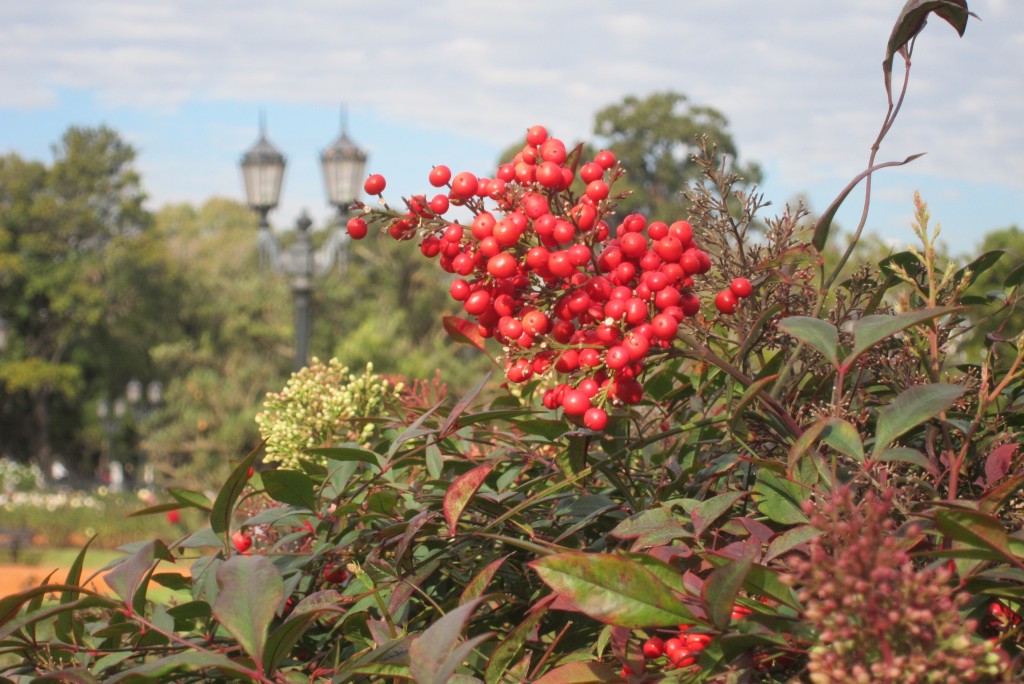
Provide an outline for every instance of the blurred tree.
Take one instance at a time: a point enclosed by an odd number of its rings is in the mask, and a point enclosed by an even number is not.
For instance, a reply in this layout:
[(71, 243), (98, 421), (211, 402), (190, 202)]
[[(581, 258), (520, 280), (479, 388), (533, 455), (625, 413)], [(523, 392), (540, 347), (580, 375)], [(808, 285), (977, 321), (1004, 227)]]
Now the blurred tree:
[(701, 169), (691, 158), (700, 151), (697, 140), (701, 136), (707, 136), (709, 153), (713, 148), (718, 154), (728, 156), (735, 171), (750, 185), (758, 184), (762, 177), (760, 169), (756, 163), (739, 164), (737, 148), (728, 129), (728, 122), (725, 116), (713, 108), (691, 104), (685, 95), (669, 91), (654, 93), (643, 99), (630, 95), (620, 103), (607, 106), (595, 115), (594, 133), (601, 137), (628, 173), (615, 188), (633, 193), (619, 203), (621, 214), (641, 212), (651, 220), (675, 221), (688, 215), (688, 204), (683, 194), (688, 184), (701, 180)]
[[(613, 152), (627, 174), (615, 185), (615, 191), (631, 193), (618, 203), (620, 217), (636, 211), (645, 214), (649, 220), (675, 221), (688, 215), (688, 203), (684, 193), (688, 185), (701, 180), (703, 175), (692, 157), (700, 152), (698, 137), (707, 136), (708, 150), (729, 157), (729, 162), (749, 187), (762, 181), (762, 172), (756, 163), (737, 164), (738, 150), (728, 130), (728, 119), (714, 108), (690, 104), (684, 94), (668, 91), (650, 94), (645, 98), (629, 96), (619, 103), (608, 105), (595, 114), (594, 131), (600, 143)], [(499, 163), (506, 163), (523, 149), (524, 142), (520, 140), (506, 148), (499, 157)], [(592, 159), (598, 149), (586, 144), (581, 151), (583, 161)], [(579, 144), (565, 140), (570, 150)]]
[(259, 443), (254, 416), (265, 394), (285, 382), (292, 355), (290, 301), (286, 280), (259, 270), (255, 217), (244, 205), (231, 200), (214, 198), (198, 208), (187, 205), (164, 206), (155, 216), (155, 233), (166, 245), (176, 281), (181, 283), (181, 306), (162, 313), (161, 318), (172, 333), (152, 350), (153, 360), (169, 377), (165, 390), (165, 409), (146, 435), (144, 446), (163, 480), (192, 485), (214, 482), (236, 460)]
[[(129, 378), (147, 369), (146, 339), (131, 327), (157, 294), (159, 278), (150, 279), (161, 268), (158, 254), (145, 239), (152, 219), (142, 206), (144, 198), (139, 177), (133, 167), (136, 152), (109, 128), (70, 128), (54, 148), (55, 162), (50, 166), (9, 155), (0, 159), (0, 313), (9, 324), (8, 342), (0, 361), (0, 418), (4, 431), (3, 448), (21, 459), (31, 459), (49, 473), (59, 444), (70, 454), (82, 454), (81, 428), (88, 420), (80, 400), (89, 384), (99, 377), (122, 388)], [(89, 468), (79, 457), (68, 466)]]
[[(1024, 268), (1024, 231), (1015, 225), (987, 233), (984, 237), (978, 255), (995, 250), (1004, 250), (1005, 254), (992, 266), (978, 275), (971, 289), (971, 294), (992, 299), (991, 303), (982, 310), (985, 317), (972, 332), (972, 337), (964, 343), (979, 350), (987, 345), (986, 336), (994, 339), (1015, 337), (1024, 331), (1024, 310), (1016, 297), (1007, 297), (1016, 289), (1019, 293), (1020, 269)], [(1017, 273), (1017, 287), (1006, 280), (1013, 272)]]

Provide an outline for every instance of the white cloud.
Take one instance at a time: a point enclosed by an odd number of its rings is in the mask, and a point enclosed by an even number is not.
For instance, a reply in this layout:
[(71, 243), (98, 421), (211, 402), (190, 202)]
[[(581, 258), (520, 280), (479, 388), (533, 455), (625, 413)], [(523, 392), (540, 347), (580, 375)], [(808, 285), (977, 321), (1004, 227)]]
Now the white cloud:
[[(6, 0), (0, 8), (0, 109), (38, 110), (53, 106), (60, 88), (92, 92), (104, 105), (165, 113), (198, 101), (338, 105), (343, 102), (412, 126), (467, 136), (500, 150), (526, 125), (543, 122), (567, 139), (588, 136), (594, 111), (627, 95), (674, 89), (726, 113), (744, 157), (770, 161), (782, 186), (798, 190), (826, 180), (845, 179), (862, 169), (886, 107), (880, 66), (885, 43), (901, 3), (885, 0), (836, 3), (807, 0), (774, 3), (734, 0), (698, 4), (659, 0), (630, 4), (612, 0), (520, 0), (514, 3), (440, 2), (304, 0), (300, 3), (256, 3), (239, 0), (102, 0)], [(917, 43), (908, 101), (879, 159), (929, 151), (914, 171), (942, 178), (970, 178), (1024, 190), (1024, 75), (1024, 2), (972, 0), (971, 7), (983, 20), (970, 22), (964, 40), (942, 21), (934, 18)]]

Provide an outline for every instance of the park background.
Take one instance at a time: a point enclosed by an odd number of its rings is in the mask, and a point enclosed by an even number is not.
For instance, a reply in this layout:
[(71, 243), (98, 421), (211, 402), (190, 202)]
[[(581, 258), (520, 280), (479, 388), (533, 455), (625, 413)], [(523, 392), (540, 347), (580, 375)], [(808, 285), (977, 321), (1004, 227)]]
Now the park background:
[[(0, 356), (0, 454), (3, 458), (3, 528), (32, 530), (32, 546), (75, 546), (96, 532), (109, 548), (138, 537), (141, 529), (187, 525), (190, 520), (125, 519), (123, 514), (160, 498), (165, 486), (215, 486), (234, 460), (259, 442), (254, 417), (266, 392), (280, 388), (292, 366), (291, 300), (288, 280), (259, 269), (255, 217), (244, 202), (237, 161), (258, 136), (261, 111), (268, 136), (289, 158), (282, 204), (270, 217), (283, 244), (302, 209), (310, 210), (322, 244), (336, 219), (322, 196), (317, 155), (344, 129), (370, 156), (369, 170), (387, 171), (391, 197), (421, 191), (430, 165), (454, 160), (485, 173), (528, 126), (541, 122), (567, 141), (592, 137), (599, 112), (668, 92), (686, 96), (669, 111), (686, 117), (693, 107), (717, 110), (742, 162), (759, 165), (760, 187), (777, 205), (802, 199), (819, 211), (863, 165), (885, 96), (879, 77), (883, 40), (899, 4), (878, 0), (830, 6), (800, 1), (779, 9), (741, 1), (686, 8), (665, 1), (630, 10), (612, 3), (522, 3), (483, 15), (473, 4), (323, 3), (285, 11), (233, 3), (5, 3), (0, 12), (0, 57), (11, 66), (0, 74), (0, 312), (5, 324)], [(895, 246), (911, 242), (912, 192), (919, 188), (943, 228), (944, 249), (965, 261), (991, 246), (1021, 249), (1020, 208), (1024, 193), (1024, 96), (1017, 67), (1024, 61), (1024, 8), (1013, 2), (978, 2), (967, 42), (950, 31), (931, 31), (917, 48), (910, 102), (915, 114), (896, 127), (884, 151), (893, 159), (924, 151), (928, 155), (880, 178), (861, 260), (877, 261)], [(350, 249), (344, 267), (317, 281), (313, 353), (359, 368), (373, 360), (377, 371), (393, 377), (439, 377), (457, 392), (488, 362), (452, 345), (436, 319), (447, 303), (446, 283), (408, 251), (374, 240)], [(133, 381), (161, 384), (159, 402), (127, 402), (120, 417), (113, 410)], [(103, 464), (125, 463), (126, 483), (113, 486)], [(608, 143), (629, 139), (630, 121), (603, 131)], [(666, 127), (666, 135), (685, 145), (692, 130)], [(856, 224), (855, 213), (842, 213), (840, 226)]]

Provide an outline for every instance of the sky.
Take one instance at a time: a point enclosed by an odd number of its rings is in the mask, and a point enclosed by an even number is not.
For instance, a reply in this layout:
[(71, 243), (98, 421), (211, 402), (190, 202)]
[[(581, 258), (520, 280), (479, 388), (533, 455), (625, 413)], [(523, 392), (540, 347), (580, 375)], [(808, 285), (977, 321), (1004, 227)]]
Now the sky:
[[(864, 166), (887, 109), (881, 66), (888, 37), (904, 0), (685, 1), (681, 0), (520, 0), (504, 3), (440, 0), (434, 2), (321, 0), (280, 3), (227, 0), (3, 0), (0, 13), (0, 151), (51, 163), (53, 146), (68, 127), (108, 125), (135, 147), (150, 209), (177, 202), (201, 203), (214, 195), (244, 200), (238, 162), (258, 137), (261, 112), (265, 114), (268, 137), (289, 159), (281, 205), (270, 217), (275, 227), (291, 226), (304, 208), (323, 226), (332, 214), (323, 192), (318, 156), (339, 134), (344, 112), (348, 135), (370, 154), (368, 171), (386, 175), (389, 200), (431, 190), (425, 178), (435, 163), (490, 176), (500, 153), (537, 123), (566, 141), (591, 140), (595, 112), (626, 97), (673, 90), (725, 114), (742, 160), (758, 161), (766, 174), (760, 189), (777, 210), (801, 195), (820, 213)], [(975, 14), (963, 38), (934, 16), (917, 41), (904, 110), (879, 151), (878, 161), (900, 160), (922, 151), (928, 154), (908, 165), (877, 173), (867, 229), (895, 244), (910, 244), (914, 190), (920, 190), (948, 248), (958, 254), (974, 254), (985, 232), (1024, 223), (1024, 3), (1019, 0), (969, 0)], [(858, 220), (864, 195), (854, 192), (837, 219), (850, 229)], [(903, 66), (897, 59), (895, 84), (898, 89)]]

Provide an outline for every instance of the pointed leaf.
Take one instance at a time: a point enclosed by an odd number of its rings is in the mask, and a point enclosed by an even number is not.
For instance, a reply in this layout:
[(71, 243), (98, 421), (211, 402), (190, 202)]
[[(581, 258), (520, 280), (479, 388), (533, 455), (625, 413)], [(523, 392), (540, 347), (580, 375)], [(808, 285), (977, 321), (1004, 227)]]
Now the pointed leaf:
[(912, 387), (900, 393), (894, 401), (879, 411), (873, 455), (880, 453), (899, 436), (928, 420), (952, 406), (966, 390), (962, 386), (944, 383), (931, 383)]
[(592, 662), (576, 661), (554, 668), (535, 680), (533, 684), (594, 684), (602, 682), (619, 682), (624, 681), (608, 665), (598, 662)]
[(783, 319), (778, 323), (778, 327), (788, 334), (809, 345), (820, 353), (838, 369), (839, 364), (838, 355), (838, 346), (839, 342), (838, 331), (834, 325), (823, 320), (806, 316), (794, 316)]
[(465, 587), (460, 597), (459, 603), (464, 604), (483, 595), (488, 585), (503, 563), (507, 560), (508, 556), (503, 556), (491, 562), (480, 571)]
[(209, 498), (204, 493), (173, 487), (167, 490), (169, 495), (184, 505), (208, 511), (212, 508), (212, 503)]
[(924, 155), (920, 153), (909, 156), (901, 162), (887, 162), (873, 166), (857, 175), (840, 193), (821, 216), (816, 224), (812, 239), (813, 246), (820, 251), (824, 249), (835, 217), (843, 202), (862, 180), (876, 171), (884, 168), (905, 165)]
[(731, 509), (738, 501), (749, 493), (745, 491), (734, 491), (724, 493), (703, 501), (692, 509), (690, 513), (695, 535), (699, 536), (716, 520)]
[(864, 462), (864, 447), (856, 428), (846, 420), (833, 417), (826, 420), (826, 425), (821, 434), (821, 441), (836, 450), (859, 462)]
[(157, 540), (145, 544), (103, 576), (105, 582), (126, 605), (131, 606), (145, 576), (152, 571), (157, 560), (173, 561), (174, 557), (164, 544)]
[(973, 284), (981, 274), (990, 269), (1007, 251), (999, 248), (985, 252), (970, 263), (956, 272), (953, 280), (958, 281), (970, 270), (971, 275), (968, 285)]
[(242, 460), (233, 470), (221, 488), (212, 506), (209, 517), (211, 528), (216, 535), (225, 535), (230, 527), (230, 523), (235, 504), (249, 482), (249, 470), (255, 462), (259, 453), (259, 449), (255, 449)]
[(336, 460), (342, 462), (362, 462), (376, 467), (380, 470), (380, 456), (376, 453), (370, 450), (359, 447), (345, 446), (339, 447), (311, 448), (305, 451), (312, 455), (322, 456), (330, 460)]
[[(417, 684), (445, 684), (471, 648), (481, 641), (481, 636), (460, 644), (461, 634), (480, 600), (473, 600), (450, 611), (409, 643), (409, 664), (410, 673)], [(484, 639), (490, 635), (481, 635)]]
[(442, 323), (444, 328), (450, 337), (457, 342), (470, 345), (476, 347), (481, 350), (485, 350), (485, 340), (480, 333), (477, 325), (469, 321), (456, 316), (447, 315), (442, 318)]
[(261, 662), (267, 638), (267, 631), (284, 596), (284, 585), (281, 575), (270, 559), (261, 555), (248, 556), (235, 555), (217, 567), (216, 580), (219, 592), (212, 606), (214, 616), (256, 662)]
[(1020, 445), (1010, 443), (1004, 444), (992, 450), (986, 458), (985, 465), (986, 485), (990, 488), (1009, 473), (1012, 461)]
[(455, 535), (457, 524), (465, 508), (493, 469), (495, 464), (489, 463), (474, 468), (460, 476), (450, 485), (445, 493), (443, 507), (445, 519), (448, 525), (448, 535)]
[(276, 501), (313, 511), (317, 509), (314, 481), (304, 473), (296, 470), (278, 469), (265, 471), (261, 474), (263, 484), (268, 496)]
[(286, 621), (271, 632), (266, 641), (263, 657), (263, 666), (268, 674), (273, 674), (274, 670), (287, 658), (295, 644), (309, 628), (321, 615), (317, 612), (306, 612), (299, 615), (292, 614)]
[(786, 525), (807, 523), (808, 519), (802, 509), (802, 502), (806, 496), (803, 489), (796, 483), (765, 469), (758, 471), (757, 481), (754, 487), (755, 498), (758, 502), (758, 510), (772, 521)]
[(905, 447), (895, 447), (893, 448), (888, 448), (872, 454), (872, 459), (880, 462), (899, 463), (906, 463), (918, 466), (934, 476), (938, 475), (939, 471), (935, 464), (924, 454), (918, 450)]
[(929, 13), (934, 12), (950, 24), (962, 38), (965, 31), (969, 16), (976, 16), (967, 9), (967, 0), (907, 0), (890, 34), (883, 63), (883, 71), (887, 93), (891, 99), (891, 74), (895, 55), (905, 51), (911, 40), (925, 27)]
[(849, 368), (855, 359), (872, 347), (882, 341), (911, 326), (957, 311), (958, 307), (938, 307), (890, 315), (873, 315), (862, 318), (853, 324), (853, 347), (850, 353), (842, 362), (845, 367)]
[(748, 544), (743, 547), (743, 551), (740, 557), (713, 570), (701, 587), (701, 598), (710, 622), (717, 628), (723, 630), (728, 627), (736, 597), (754, 563), (756, 550), (753, 545)]
[(936, 512), (935, 516), (936, 524), (940, 530), (954, 540), (971, 547), (995, 552), (1016, 565), (1020, 560), (1011, 552), (1007, 532), (1001, 521), (993, 516), (979, 511), (963, 509), (943, 509)]
[[(89, 547), (97, 536), (93, 535), (79, 551), (68, 572), (64, 584), (71, 586), (80, 586), (81, 578), (85, 557)], [(58, 619), (56, 625), (57, 632), (67, 641), (72, 629), (72, 617), (70, 613), (62, 613)], [(63, 605), (72, 602), (76, 597), (76, 592), (66, 591), (61, 593), (59, 603)]]
[(441, 438), (445, 437), (449, 435), (459, 418), (476, 398), (490, 379), (493, 372), (489, 370), (477, 384), (464, 396), (459, 400), (449, 413), (445, 420), (438, 431)]
[(675, 593), (641, 564), (625, 557), (608, 554), (592, 554), (580, 552), (566, 552), (548, 556), (529, 563), (544, 582), (583, 613), (602, 622), (630, 628), (669, 626), (699, 622)]
[(508, 636), (497, 646), (491, 654), (486, 667), (484, 675), (486, 684), (498, 684), (503, 681), (503, 677), (512, 661), (522, 652), (525, 641), (541, 620), (547, 614), (547, 610), (531, 610), (522, 622), (509, 632)]

